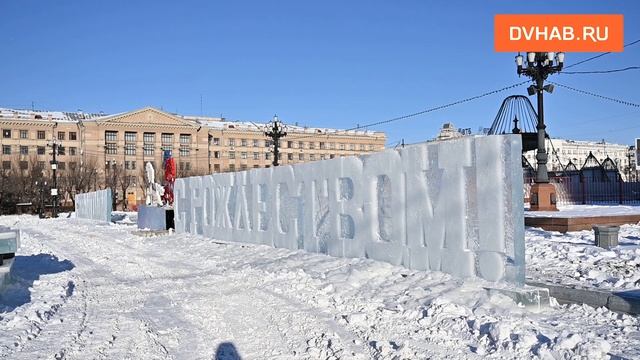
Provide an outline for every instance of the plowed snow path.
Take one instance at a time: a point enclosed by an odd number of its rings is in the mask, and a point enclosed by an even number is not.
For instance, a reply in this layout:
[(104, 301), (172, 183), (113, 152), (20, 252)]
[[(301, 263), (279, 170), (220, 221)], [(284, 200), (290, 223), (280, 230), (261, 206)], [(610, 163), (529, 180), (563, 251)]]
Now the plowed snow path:
[[(423, 358), (479, 358), (489, 354), (496, 358), (524, 358), (549, 354), (569, 355), (583, 354), (592, 358), (610, 352), (637, 355), (640, 342), (637, 319), (591, 309), (558, 307), (541, 314), (532, 314), (502, 297), (488, 297), (477, 284), (454, 280), (445, 274), (412, 271), (368, 260), (344, 259), (262, 246), (225, 243), (190, 235), (176, 235), (146, 238), (133, 235), (133, 226), (103, 225), (75, 219), (43, 220), (28, 216), (0, 217), (0, 224), (22, 228), (23, 242), (14, 266), (14, 280), (0, 298), (0, 359), (213, 359), (220, 345), (227, 353), (234, 348), (244, 359)], [(590, 333), (577, 340), (573, 335), (585, 329)]]

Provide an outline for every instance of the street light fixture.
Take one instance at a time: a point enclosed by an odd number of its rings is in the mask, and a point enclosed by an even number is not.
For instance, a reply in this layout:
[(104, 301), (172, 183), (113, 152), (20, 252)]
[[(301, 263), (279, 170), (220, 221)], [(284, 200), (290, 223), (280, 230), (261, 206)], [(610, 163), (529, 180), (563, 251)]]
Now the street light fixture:
[(534, 84), (527, 88), (529, 96), (537, 94), (537, 111), (538, 119), (537, 130), (538, 134), (537, 139), (537, 152), (536, 156), (537, 164), (537, 169), (534, 187), (532, 187), (531, 206), (531, 210), (556, 210), (555, 188), (549, 182), (547, 167), (548, 157), (545, 146), (546, 128), (544, 121), (543, 92), (545, 91), (552, 93), (554, 89), (552, 84), (543, 85), (548, 76), (561, 71), (563, 67), (565, 57), (563, 52), (528, 52), (526, 56), (526, 65), (523, 56), (519, 53), (515, 58), (518, 75), (524, 75), (531, 78)]

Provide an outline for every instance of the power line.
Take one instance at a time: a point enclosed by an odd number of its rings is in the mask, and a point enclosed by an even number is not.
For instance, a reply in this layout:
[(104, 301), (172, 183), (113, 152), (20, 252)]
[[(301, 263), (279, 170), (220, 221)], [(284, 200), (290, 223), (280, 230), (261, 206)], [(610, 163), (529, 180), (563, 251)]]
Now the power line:
[(551, 84), (564, 88), (580, 93), (607, 100), (625, 105), (635, 107), (640, 107), (640, 104), (638, 104), (631, 102), (602, 95), (587, 91), (578, 89), (573, 87), (561, 84), (560, 84), (556, 82), (549, 81)]
[(567, 72), (560, 72), (560, 74), (602, 74), (620, 72), (632, 70), (640, 70), (640, 66), (630, 66), (632, 67), (628, 67), (619, 69), (603, 70), (587, 71)]
[[(609, 54), (612, 52), (607, 52), (594, 56), (586, 59), (570, 65), (563, 67), (566, 69), (585, 63), (604, 56)], [(624, 48), (631, 46), (635, 44), (640, 43), (640, 39), (639, 39), (624, 45)]]
[[(350, 131), (362, 129), (407, 119), (410, 118), (451, 107), (464, 103), (479, 99), (484, 97), (502, 92), (529, 83), (529, 80), (507, 86), (499, 89), (488, 91), (484, 93), (445, 104), (425, 109), (417, 112), (388, 119), (358, 126), (343, 130), (341, 131)], [(315, 134), (299, 137), (294, 137), (288, 139), (290, 140), (298, 140), (303, 138), (312, 137), (326, 134)]]

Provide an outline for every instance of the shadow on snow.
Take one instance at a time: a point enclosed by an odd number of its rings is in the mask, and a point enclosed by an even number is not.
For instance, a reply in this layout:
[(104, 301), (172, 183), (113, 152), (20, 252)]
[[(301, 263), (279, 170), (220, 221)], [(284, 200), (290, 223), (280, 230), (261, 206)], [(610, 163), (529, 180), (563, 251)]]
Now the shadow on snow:
[[(16, 256), (11, 271), (11, 278), (5, 286), (0, 292), (0, 313), (8, 312), (12, 311), (16, 308), (31, 301), (31, 288), (34, 282), (40, 279), (41, 275), (54, 274), (70, 270), (74, 268), (73, 262), (66, 260), (60, 261), (56, 256), (49, 254), (36, 254), (38, 255), (20, 256)], [(74, 284), (70, 281), (67, 287), (66, 296), (71, 296), (74, 289)]]

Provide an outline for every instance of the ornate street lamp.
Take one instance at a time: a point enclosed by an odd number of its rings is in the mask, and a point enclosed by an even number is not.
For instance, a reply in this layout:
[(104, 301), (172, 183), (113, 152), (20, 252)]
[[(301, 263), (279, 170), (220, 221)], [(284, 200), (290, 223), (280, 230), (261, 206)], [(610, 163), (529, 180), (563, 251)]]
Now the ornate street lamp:
[(544, 91), (552, 93), (554, 89), (552, 84), (543, 85), (548, 76), (561, 71), (564, 64), (564, 53), (544, 52), (528, 52), (525, 59), (524, 55), (519, 54), (515, 57), (518, 75), (524, 75), (529, 77), (533, 80), (534, 84), (527, 88), (529, 95), (537, 94), (537, 113), (538, 117), (537, 132), (537, 169), (535, 183), (532, 187), (531, 192), (531, 210), (557, 210), (555, 205), (556, 201), (555, 187), (549, 183), (547, 167), (548, 157), (545, 146), (546, 126), (544, 122), (544, 118), (543, 95)]
[(279, 139), (283, 137), (287, 136), (286, 127), (278, 119), (277, 115), (274, 115), (273, 120), (268, 124), (265, 132), (265, 136), (270, 137), (273, 143), (273, 159), (272, 166), (279, 166)]

